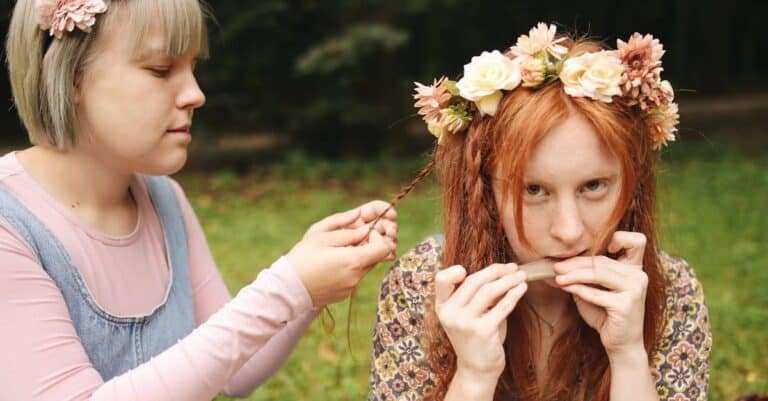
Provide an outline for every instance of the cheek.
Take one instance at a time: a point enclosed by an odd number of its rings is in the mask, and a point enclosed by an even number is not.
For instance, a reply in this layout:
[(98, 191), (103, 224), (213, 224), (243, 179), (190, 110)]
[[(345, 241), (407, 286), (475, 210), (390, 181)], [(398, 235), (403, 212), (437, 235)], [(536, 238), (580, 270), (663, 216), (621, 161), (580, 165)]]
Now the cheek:
[(546, 241), (548, 229), (548, 214), (545, 207), (523, 207), (522, 229), (530, 246), (523, 244), (516, 227), (514, 217), (514, 209), (511, 205), (505, 209), (505, 215), (503, 221), (504, 230), (511, 247), (515, 254), (522, 263), (529, 262), (537, 258), (535, 250), (544, 248), (540, 242)]
[(584, 205), (582, 211), (583, 221), (585, 228), (592, 237), (592, 238), (596, 238), (599, 233), (606, 229), (607, 225), (610, 223), (610, 219), (616, 205), (616, 202), (611, 200), (603, 202)]

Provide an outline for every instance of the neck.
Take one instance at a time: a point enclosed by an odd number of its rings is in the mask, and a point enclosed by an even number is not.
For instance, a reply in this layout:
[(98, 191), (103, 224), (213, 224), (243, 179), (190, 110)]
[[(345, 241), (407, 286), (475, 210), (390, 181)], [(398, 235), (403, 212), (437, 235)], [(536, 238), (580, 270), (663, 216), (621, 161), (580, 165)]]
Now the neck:
[(82, 150), (61, 151), (40, 146), (36, 146), (18, 153), (18, 157), (27, 172), (48, 192), (60, 203), (73, 208), (86, 208), (96, 212), (106, 213), (112, 211), (133, 208), (133, 202), (129, 190), (132, 174), (128, 172), (117, 170), (107, 162), (101, 160), (96, 156)]
[[(564, 326), (562, 324), (567, 317), (571, 296), (567, 293), (542, 281), (528, 283), (528, 289), (526, 295), (526, 301), (535, 312), (537, 314), (548, 323), (556, 326), (555, 331)], [(544, 329), (546, 325), (544, 322), (539, 322)]]

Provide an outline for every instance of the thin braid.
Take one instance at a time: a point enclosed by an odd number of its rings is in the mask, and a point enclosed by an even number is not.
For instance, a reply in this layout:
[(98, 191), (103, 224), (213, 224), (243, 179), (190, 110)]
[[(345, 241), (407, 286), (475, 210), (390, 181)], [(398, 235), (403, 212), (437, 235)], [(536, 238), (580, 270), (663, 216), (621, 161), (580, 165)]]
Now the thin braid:
[(433, 171), (436, 164), (435, 151), (430, 156), (430, 160), (419, 172), (414, 179), (397, 194), (390, 203), (390, 206), (377, 216), (369, 228), (368, 234), (369, 236), (378, 222), (387, 212), (393, 208), (426, 177)]
[(493, 199), (489, 199), (489, 184), (484, 177), (483, 142), (484, 138), (478, 135), (470, 135), (464, 156), (466, 165), (467, 176), (464, 183), (467, 200), (467, 210), (468, 220), (473, 223), (468, 228), (468, 237), (464, 244), (473, 249), (467, 249), (466, 255), (472, 255), (470, 260), (464, 261), (471, 266), (466, 266), (470, 273), (478, 270), (493, 262), (498, 255), (495, 249), (493, 238), (495, 231), (493, 224), (494, 220), (489, 213), (489, 208), (494, 205)]

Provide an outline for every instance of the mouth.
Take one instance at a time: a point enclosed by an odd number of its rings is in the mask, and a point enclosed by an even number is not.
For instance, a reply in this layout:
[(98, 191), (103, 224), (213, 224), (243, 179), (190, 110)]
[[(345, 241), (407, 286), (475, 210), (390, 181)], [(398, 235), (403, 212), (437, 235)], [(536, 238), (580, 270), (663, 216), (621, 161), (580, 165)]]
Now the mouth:
[(170, 133), (173, 133), (190, 134), (191, 124), (185, 124), (187, 125), (180, 126), (176, 128), (170, 129), (166, 132)]
[(556, 263), (565, 260), (575, 257), (587, 255), (589, 251), (590, 250), (586, 249), (580, 252), (574, 252), (564, 253), (556, 255), (548, 256), (547, 259), (551, 260)]

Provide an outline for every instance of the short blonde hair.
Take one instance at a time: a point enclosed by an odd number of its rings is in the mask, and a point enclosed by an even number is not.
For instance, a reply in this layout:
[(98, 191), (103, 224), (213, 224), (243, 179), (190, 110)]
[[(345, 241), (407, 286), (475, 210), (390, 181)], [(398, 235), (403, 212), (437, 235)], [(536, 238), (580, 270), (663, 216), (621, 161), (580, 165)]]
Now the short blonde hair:
[(108, 12), (96, 16), (97, 20), (92, 33), (86, 33), (76, 30), (59, 39), (50, 38), (47, 31), (42, 30), (36, 22), (36, 0), (18, 0), (13, 12), (6, 44), (7, 64), (14, 102), (20, 118), (27, 129), (31, 144), (54, 147), (63, 150), (71, 149), (77, 146), (78, 140), (75, 130), (76, 110), (73, 100), (76, 80), (97, 53), (96, 45), (103, 33), (115, 27), (118, 15), (127, 14), (127, 28), (132, 32), (130, 45), (135, 55), (142, 50), (151, 25), (159, 20), (165, 35), (165, 53), (172, 57), (180, 56), (191, 50), (197, 50), (202, 58), (208, 57), (208, 48), (206, 18), (211, 15), (205, 3), (199, 0), (105, 0), (108, 6)]

